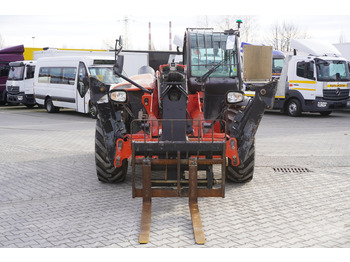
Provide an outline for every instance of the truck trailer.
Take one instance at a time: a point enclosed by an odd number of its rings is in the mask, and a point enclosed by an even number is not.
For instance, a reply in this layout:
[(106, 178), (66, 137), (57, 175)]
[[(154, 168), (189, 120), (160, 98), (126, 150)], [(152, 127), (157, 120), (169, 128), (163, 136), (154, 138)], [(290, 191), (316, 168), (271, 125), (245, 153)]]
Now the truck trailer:
[(23, 45), (20, 45), (16, 46), (10, 47), (0, 50), (0, 105), (6, 104), (7, 103), (7, 99), (6, 82), (8, 78), (10, 67), (9, 63), (11, 62), (24, 60), (24, 56), (23, 55), (24, 51), (24, 47)]

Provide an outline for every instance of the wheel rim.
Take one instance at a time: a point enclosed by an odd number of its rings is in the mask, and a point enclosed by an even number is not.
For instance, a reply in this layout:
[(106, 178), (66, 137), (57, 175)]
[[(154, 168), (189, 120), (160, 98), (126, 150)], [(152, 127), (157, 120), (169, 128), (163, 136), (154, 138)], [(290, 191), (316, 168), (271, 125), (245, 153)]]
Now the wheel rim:
[(289, 107), (289, 112), (294, 115), (295, 114), (297, 110), (297, 106), (296, 103), (292, 102), (292, 104), (291, 102), (289, 106), (288, 109)]
[(96, 117), (96, 106), (95, 105), (91, 105), (90, 107), (90, 111), (89, 109), (90, 114), (92, 117)]
[(46, 107), (47, 111), (51, 111), (52, 107), (51, 101), (49, 99), (46, 104)]

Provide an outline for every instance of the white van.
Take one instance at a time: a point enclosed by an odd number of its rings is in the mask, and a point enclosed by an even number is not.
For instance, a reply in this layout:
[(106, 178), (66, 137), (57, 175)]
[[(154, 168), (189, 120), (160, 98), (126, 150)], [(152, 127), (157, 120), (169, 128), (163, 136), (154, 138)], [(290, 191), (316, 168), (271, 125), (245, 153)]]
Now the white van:
[(33, 94), (33, 88), (34, 76), (36, 61), (32, 61), (27, 60), (27, 61), (10, 62), (10, 69), (8, 77), (6, 84), (7, 97), (7, 101), (13, 104), (19, 104), (21, 103), (25, 105), (30, 108), (36, 104)]
[(97, 115), (96, 106), (91, 103), (89, 84), (89, 76), (93, 76), (108, 85), (121, 82), (120, 78), (116, 77), (113, 73), (114, 58), (103, 56), (65, 56), (63, 57), (44, 57), (37, 60), (34, 78), (34, 96), (38, 105), (44, 106), (49, 113), (58, 112), (60, 108), (71, 108), (82, 113), (89, 113), (94, 119)]

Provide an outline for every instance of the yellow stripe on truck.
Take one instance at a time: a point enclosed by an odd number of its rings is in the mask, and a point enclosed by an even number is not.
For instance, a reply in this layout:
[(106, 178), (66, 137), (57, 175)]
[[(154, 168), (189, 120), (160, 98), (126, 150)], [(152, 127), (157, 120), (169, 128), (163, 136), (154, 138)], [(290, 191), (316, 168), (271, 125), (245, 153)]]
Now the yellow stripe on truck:
[(294, 80), (290, 80), (289, 83), (294, 83), (292, 84), (296, 83), (309, 84), (316, 84), (316, 81), (306, 81)]
[(308, 80), (290, 80), (289, 83), (289, 87), (294, 90), (311, 91), (316, 91), (316, 89), (315, 88), (299, 87), (293, 87), (293, 85), (298, 86), (297, 84), (316, 84), (316, 81)]
[(306, 88), (291, 88), (294, 90), (298, 90), (311, 91), (316, 91), (316, 89)]

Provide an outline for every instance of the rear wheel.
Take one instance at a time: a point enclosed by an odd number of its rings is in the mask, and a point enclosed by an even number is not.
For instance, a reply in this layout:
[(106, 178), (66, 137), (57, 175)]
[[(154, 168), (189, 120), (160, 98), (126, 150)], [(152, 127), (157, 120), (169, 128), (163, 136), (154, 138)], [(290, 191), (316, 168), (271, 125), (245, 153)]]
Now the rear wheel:
[(60, 108), (53, 105), (52, 99), (51, 98), (47, 98), (45, 102), (45, 107), (48, 113), (54, 113), (59, 112), (59, 110)]
[(254, 141), (249, 151), (248, 156), (245, 162), (241, 163), (237, 166), (233, 166), (231, 161), (230, 159), (228, 165), (226, 168), (226, 178), (231, 181), (237, 183), (243, 183), (248, 182), (252, 180), (254, 171), (255, 155), (255, 148)]
[(97, 175), (98, 179), (102, 182), (110, 183), (114, 183), (123, 182), (126, 177), (128, 167), (128, 163), (127, 159), (124, 159), (121, 167), (117, 168), (114, 165), (114, 163), (110, 162), (108, 158), (108, 154), (104, 139), (104, 131), (101, 125), (99, 120), (96, 121), (95, 144), (95, 158)]

